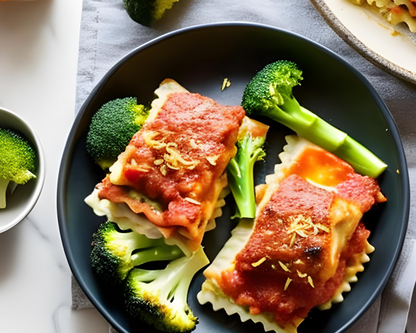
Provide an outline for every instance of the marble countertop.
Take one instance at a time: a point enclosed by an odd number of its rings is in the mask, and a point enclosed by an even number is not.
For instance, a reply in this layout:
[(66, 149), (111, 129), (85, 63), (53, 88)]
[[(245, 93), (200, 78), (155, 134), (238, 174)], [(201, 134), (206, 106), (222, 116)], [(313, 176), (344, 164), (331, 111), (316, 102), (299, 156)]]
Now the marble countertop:
[(74, 118), (77, 62), (82, 0), (39, 0), (31, 2), (0, 2), (0, 105), (22, 116), (34, 129), (43, 145), (47, 166), (46, 178), (42, 194), (36, 206), (28, 217), (12, 229), (0, 234), (0, 331), (11, 333), (33, 332), (88, 333), (108, 332), (108, 325), (101, 315), (94, 309), (77, 311), (71, 309), (71, 273), (63, 249), (59, 233), (56, 210), (56, 185), (59, 165), (65, 141)]

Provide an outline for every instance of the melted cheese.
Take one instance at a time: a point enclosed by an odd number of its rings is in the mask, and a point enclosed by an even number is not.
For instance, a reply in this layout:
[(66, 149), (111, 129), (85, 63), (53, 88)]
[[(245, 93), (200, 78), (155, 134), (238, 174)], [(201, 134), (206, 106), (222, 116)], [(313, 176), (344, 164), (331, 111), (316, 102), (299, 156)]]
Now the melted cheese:
[[(164, 237), (163, 230), (155, 226), (152, 222), (148, 220), (144, 214), (137, 214), (132, 211), (129, 206), (123, 203), (115, 203), (105, 199), (100, 199), (98, 190), (94, 189), (92, 193), (84, 199), (85, 203), (91, 207), (97, 216), (104, 216), (109, 220), (117, 223), (121, 230), (132, 230), (151, 239), (156, 239)], [(224, 207), (226, 203), (224, 198), (229, 194), (229, 190), (226, 186), (220, 194), (217, 201), (215, 203), (212, 215), (207, 224), (205, 231), (213, 230), (216, 226), (215, 219), (222, 215), (222, 207)], [(165, 240), (168, 245), (176, 245), (181, 248), (185, 255), (190, 256), (192, 253), (188, 245), (188, 238), (179, 233), (175, 233), (170, 237)], [(157, 211), (159, 203), (153, 202)]]
[(360, 5), (367, 5), (371, 8), (378, 11), (387, 21), (394, 25), (397, 25), (401, 23), (405, 23), (408, 27), (411, 32), (416, 32), (416, 4), (410, 0), (349, 0), (354, 3)]
[[(166, 239), (177, 239), (191, 251), (198, 250), (208, 225), (216, 213), (216, 203), (221, 193), (227, 185), (226, 167), (229, 161), (235, 154), (239, 128), (246, 114), (241, 106), (224, 106), (207, 97), (191, 93), (171, 79), (165, 79), (155, 92), (157, 98), (153, 101), (149, 116), (141, 129), (134, 135), (129, 144), (110, 169), (110, 174), (97, 186), (99, 199), (105, 199), (117, 204), (127, 204), (134, 214), (143, 216), (135, 221), (140, 224), (144, 218), (152, 223)], [(156, 203), (158, 210), (154, 209)]]
[[(225, 290), (229, 290), (231, 282), (225, 282), (224, 277), (230, 276), (230, 272), (236, 272), (235, 279), (239, 279), (238, 269), (245, 266), (248, 272), (258, 271), (259, 277), (277, 272), (282, 278), (281, 292), (285, 293), (303, 283), (308, 285), (311, 291), (322, 286), (337, 274), (340, 257), (349, 246), (349, 242), (366, 208), (350, 198), (343, 198), (345, 189), (337, 187), (354, 175), (353, 169), (346, 163), (336, 158), (331, 163), (332, 156), (323, 156), (328, 153), (307, 141), (295, 136), (288, 136), (284, 152), (279, 155), (282, 162), (275, 167), (275, 173), (266, 177), (266, 184), (258, 188), (257, 198), (258, 202), (258, 213), (255, 221), (249, 220), (242, 220), (232, 233), (231, 237), (209, 267), (204, 272), (206, 280), (197, 296), (200, 304), (211, 303), (214, 310), (224, 309), (228, 314), (238, 313), (242, 321), (249, 320), (262, 323), (265, 329), (277, 332), (296, 332), (298, 326), (303, 320), (303, 316), (295, 316), (286, 324), (277, 324), (271, 312), (258, 312), (257, 307), (238, 305), (246, 304), (244, 298), (233, 299)], [(279, 218), (274, 223), (286, 225), (287, 235), (279, 245), (286, 249), (295, 248), (308, 244), (307, 238), (324, 237), (326, 246), (320, 252), (319, 259), (316, 264), (319, 269), (311, 270), (313, 266), (305, 264), (305, 257), (293, 258), (285, 254), (285, 259), (275, 258), (276, 249), (271, 238), (260, 247), (247, 247), (251, 242), (255, 231), (264, 237), (273, 236), (273, 227), (262, 231), (256, 226), (265, 215), (274, 216), (269, 203), (275, 199), (283, 181), (294, 175), (300, 176), (314, 186), (329, 193), (333, 197), (328, 216), (330, 224), (325, 226), (306, 215), (291, 215), (284, 221)], [(364, 251), (353, 255), (350, 259), (344, 278), (328, 301), (321, 305), (321, 309), (331, 308), (332, 303), (342, 301), (342, 293), (350, 290), (350, 283), (356, 281), (356, 273), (364, 269), (362, 264), (370, 259), (367, 255), (373, 249), (367, 242)], [(254, 258), (247, 267), (240, 259), (248, 256)], [(305, 157), (308, 151), (313, 155), (320, 150), (321, 158)], [(375, 202), (386, 200), (383, 196), (373, 192)], [(265, 294), (273, 294), (272, 289)], [(241, 293), (240, 289), (236, 289), (236, 293)], [(375, 185), (375, 192), (380, 191)], [(306, 245), (305, 251), (311, 248)], [(308, 290), (304, 285), (302, 290)], [(251, 297), (256, 297), (250, 292)]]

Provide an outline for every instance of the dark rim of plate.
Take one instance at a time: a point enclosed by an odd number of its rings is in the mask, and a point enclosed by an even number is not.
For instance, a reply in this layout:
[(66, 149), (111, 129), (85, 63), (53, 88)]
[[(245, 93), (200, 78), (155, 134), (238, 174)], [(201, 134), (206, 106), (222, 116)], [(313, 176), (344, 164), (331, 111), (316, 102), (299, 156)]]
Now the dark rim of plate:
[(62, 157), (58, 178), (57, 187), (57, 211), (59, 228), (64, 249), (71, 270), (74, 277), (86, 295), (92, 303), (114, 328), (121, 332), (126, 332), (112, 317), (110, 313), (101, 305), (86, 286), (80, 272), (76, 267), (75, 260), (70, 250), (70, 244), (65, 224), (65, 213), (64, 215), (65, 204), (64, 200), (67, 187), (67, 183), (70, 171), (68, 167), (67, 161), (71, 160), (74, 152), (74, 145), (72, 145), (77, 135), (77, 130), (85, 111), (93, 98), (113, 74), (125, 63), (131, 58), (141, 51), (165, 40), (176, 36), (185, 34), (191, 31), (214, 28), (243, 27), (250, 27), (271, 30), (289, 35), (306, 43), (311, 45), (334, 58), (338, 61), (356, 76), (364, 84), (371, 96), (379, 106), (388, 124), (391, 129), (391, 133), (397, 146), (400, 159), (401, 168), (399, 171), (401, 175), (403, 192), (405, 202), (403, 202), (404, 216), (405, 220), (400, 231), (400, 240), (395, 249), (392, 262), (390, 264), (388, 269), (383, 277), (382, 282), (377, 288), (370, 299), (366, 303), (337, 333), (345, 332), (352, 324), (362, 316), (382, 292), (393, 271), (401, 251), (406, 233), (410, 208), (410, 190), (406, 158), (398, 130), (394, 119), (384, 102), (366, 78), (342, 58), (331, 50), (305, 37), (287, 30), (268, 25), (255, 23), (235, 21), (237, 22), (223, 22), (191, 26), (173, 31), (160, 36), (132, 50), (119, 60), (103, 77), (91, 92), (89, 96), (83, 104), (75, 119), (69, 134)]

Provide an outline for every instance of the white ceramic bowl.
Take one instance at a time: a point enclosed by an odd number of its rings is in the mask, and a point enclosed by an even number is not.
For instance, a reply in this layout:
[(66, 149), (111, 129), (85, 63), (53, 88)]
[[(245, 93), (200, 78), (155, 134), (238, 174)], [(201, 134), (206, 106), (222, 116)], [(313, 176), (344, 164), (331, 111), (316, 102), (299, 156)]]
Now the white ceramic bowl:
[(45, 163), (44, 156), (41, 144), (34, 132), (26, 122), (20, 117), (9, 110), (0, 107), (0, 128), (9, 128), (21, 132), (32, 145), (36, 153), (36, 166), (35, 173), (37, 177), (31, 180), (24, 185), (18, 185), (12, 195), (7, 195), (6, 208), (0, 210), (0, 233), (4, 232), (17, 224), (27, 216), (35, 205), (41, 193), (43, 187), (45, 175)]

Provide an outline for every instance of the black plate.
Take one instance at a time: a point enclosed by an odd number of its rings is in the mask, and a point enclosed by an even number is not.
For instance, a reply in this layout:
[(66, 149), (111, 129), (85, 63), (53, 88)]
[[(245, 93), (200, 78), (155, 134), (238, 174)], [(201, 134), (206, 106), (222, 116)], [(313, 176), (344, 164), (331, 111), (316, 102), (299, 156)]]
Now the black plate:
[[(391, 274), (401, 249), (407, 226), (409, 210), (409, 183), (404, 151), (394, 120), (382, 100), (365, 78), (341, 58), (329, 50), (303, 37), (272, 27), (247, 23), (219, 23), (188, 28), (167, 34), (136, 49), (120, 60), (105, 76), (93, 91), (81, 109), (74, 123), (65, 148), (59, 174), (57, 200), (60, 231), (66, 255), (74, 276), (86, 294), (101, 313), (118, 332), (153, 331), (125, 315), (118, 290), (109, 290), (98, 281), (91, 269), (89, 260), (91, 236), (103, 219), (96, 216), (83, 200), (103, 177), (103, 172), (91, 162), (85, 151), (85, 138), (92, 114), (104, 103), (118, 97), (137, 96), (140, 103), (148, 103), (153, 97), (153, 92), (162, 80), (169, 77), (175, 79), (187, 89), (213, 98), (223, 104), (240, 105), (243, 89), (252, 76), (267, 63), (280, 59), (286, 59), (296, 62), (304, 72), (302, 86), (295, 88), (295, 94), (300, 103), (348, 133), (371, 149), (390, 166), (379, 180), (388, 202), (372, 209), (365, 217), (365, 223), (372, 232), (369, 240), (376, 248), (369, 263), (350, 293), (344, 293), (345, 301), (324, 312), (314, 311), (299, 328), (299, 332), (317, 332), (326, 333), (343, 332), (367, 309), (381, 292)], [(201, 271), (191, 285), (189, 303), (194, 312), (201, 320), (195, 332), (263, 332), (262, 325), (249, 322), (241, 323), (238, 316), (227, 316), (224, 311), (213, 312), (211, 305), (200, 306), (195, 297), (200, 288), (203, 278)], [(280, 125), (268, 123), (272, 125), (268, 138), (266, 162), (256, 166), (258, 184), (263, 181), (265, 174), (272, 172), (284, 142), (284, 135), (291, 132)], [(230, 199), (222, 217), (217, 220), (217, 228), (207, 233), (204, 240), (207, 255), (212, 260), (229, 237), (234, 224), (228, 218), (233, 212), (231, 199)], [(231, 79), (231, 86), (222, 92), (221, 87), (224, 78)]]

